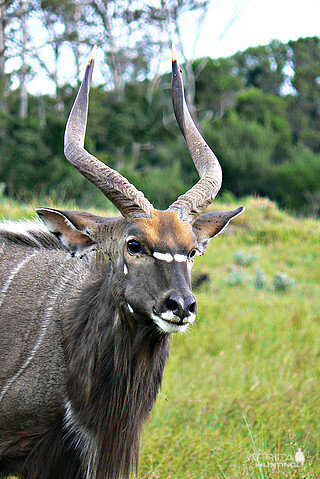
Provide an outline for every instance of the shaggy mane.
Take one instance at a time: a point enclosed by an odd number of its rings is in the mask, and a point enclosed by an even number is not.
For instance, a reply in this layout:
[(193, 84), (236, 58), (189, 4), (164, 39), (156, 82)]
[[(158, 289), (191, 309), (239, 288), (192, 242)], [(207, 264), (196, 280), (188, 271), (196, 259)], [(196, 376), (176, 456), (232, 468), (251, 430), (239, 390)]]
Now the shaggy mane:
[(13, 243), (22, 246), (39, 249), (44, 249), (65, 250), (65, 249), (60, 242), (46, 227), (40, 220), (35, 219), (31, 220), (11, 221), (5, 221), (0, 223), (0, 243)]

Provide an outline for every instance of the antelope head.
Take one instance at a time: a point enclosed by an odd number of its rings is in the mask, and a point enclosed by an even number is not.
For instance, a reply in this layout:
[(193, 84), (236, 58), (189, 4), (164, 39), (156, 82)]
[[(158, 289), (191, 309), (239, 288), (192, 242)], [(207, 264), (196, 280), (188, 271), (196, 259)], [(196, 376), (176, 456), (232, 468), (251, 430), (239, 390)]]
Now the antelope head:
[(52, 233), (59, 237), (64, 246), (74, 255), (82, 255), (91, 250), (99, 250), (110, 259), (113, 271), (111, 289), (118, 308), (134, 321), (150, 325), (165, 333), (185, 331), (196, 318), (196, 300), (191, 290), (191, 272), (195, 255), (203, 255), (210, 239), (219, 233), (231, 219), (242, 212), (243, 208), (232, 211), (202, 213), (215, 197), (221, 186), (222, 174), (219, 162), (200, 134), (191, 117), (185, 101), (181, 74), (174, 49), (172, 63), (172, 96), (175, 115), (200, 177), (199, 181), (186, 193), (179, 197), (165, 212), (154, 209), (150, 202), (128, 180), (84, 150), (84, 139), (86, 129), (89, 91), (94, 63), (95, 47), (87, 65), (84, 78), (68, 119), (65, 134), (65, 157), (83, 175), (99, 188), (118, 209), (122, 216), (115, 218), (105, 218), (82, 212), (57, 210), (45, 208), (38, 209), (37, 213)]

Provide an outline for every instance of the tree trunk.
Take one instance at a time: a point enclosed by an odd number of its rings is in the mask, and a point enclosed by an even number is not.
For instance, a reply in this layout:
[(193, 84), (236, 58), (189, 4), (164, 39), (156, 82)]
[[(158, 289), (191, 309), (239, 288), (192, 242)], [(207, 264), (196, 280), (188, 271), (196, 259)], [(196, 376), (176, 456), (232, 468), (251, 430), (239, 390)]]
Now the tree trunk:
[(6, 99), (8, 92), (8, 85), (7, 78), (5, 72), (5, 60), (6, 62), (5, 53), (5, 7), (4, 0), (2, 0), (0, 4), (0, 90), (1, 94), (0, 99), (0, 106), (3, 110), (7, 111)]
[(20, 119), (24, 119), (27, 115), (28, 105), (27, 80), (28, 66), (26, 62), (27, 44), (28, 39), (27, 30), (26, 14), (27, 6), (26, 0), (22, 0), (21, 5), (22, 14), (21, 18), (22, 40), (21, 61), (22, 63), (20, 75), (20, 102), (19, 115)]

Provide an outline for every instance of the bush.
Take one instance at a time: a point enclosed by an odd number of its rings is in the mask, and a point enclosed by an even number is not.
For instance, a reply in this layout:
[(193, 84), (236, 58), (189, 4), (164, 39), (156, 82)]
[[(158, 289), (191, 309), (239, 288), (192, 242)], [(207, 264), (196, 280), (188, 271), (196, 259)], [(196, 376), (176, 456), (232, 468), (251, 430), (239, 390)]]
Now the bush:
[(299, 146), (292, 150), (293, 156), (292, 160), (279, 165), (275, 172), (274, 176), (275, 184), (276, 197), (281, 205), (291, 209), (303, 211), (310, 209), (310, 213), (312, 213), (312, 202), (309, 201), (310, 196), (318, 192), (320, 188), (319, 182), (320, 174), (320, 156), (315, 154), (308, 148)]
[(294, 282), (294, 280), (288, 277), (285, 273), (279, 272), (273, 277), (272, 284), (274, 288), (275, 292), (280, 293), (286, 292), (292, 285)]
[(227, 279), (227, 284), (230, 286), (240, 286), (246, 283), (249, 279), (246, 273), (243, 272), (240, 268), (234, 267), (230, 272), (229, 276)]
[(234, 263), (240, 266), (244, 266), (245, 267), (250, 266), (258, 260), (257, 256), (253, 254), (246, 254), (242, 251), (244, 250), (240, 250), (234, 253)]
[(256, 290), (260, 290), (264, 288), (266, 282), (266, 278), (263, 272), (260, 267), (257, 267), (254, 279), (254, 286)]

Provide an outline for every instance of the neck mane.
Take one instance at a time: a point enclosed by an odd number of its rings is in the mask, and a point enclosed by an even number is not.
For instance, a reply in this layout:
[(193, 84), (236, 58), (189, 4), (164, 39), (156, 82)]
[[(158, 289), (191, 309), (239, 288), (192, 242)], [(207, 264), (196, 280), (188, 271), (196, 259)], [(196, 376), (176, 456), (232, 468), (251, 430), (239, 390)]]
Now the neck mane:
[(164, 366), (168, 356), (169, 344), (169, 336), (158, 332), (155, 328), (134, 322), (117, 306), (111, 292), (112, 267), (110, 265), (101, 278), (86, 288), (71, 315), (63, 323), (63, 338), (69, 371), (68, 384), (68, 394), (72, 407), (73, 421), (85, 437), (88, 444), (84, 446), (91, 479), (115, 479), (120, 477), (129, 478), (131, 469), (136, 470), (138, 463), (139, 439), (142, 426), (149, 414), (161, 385)]

